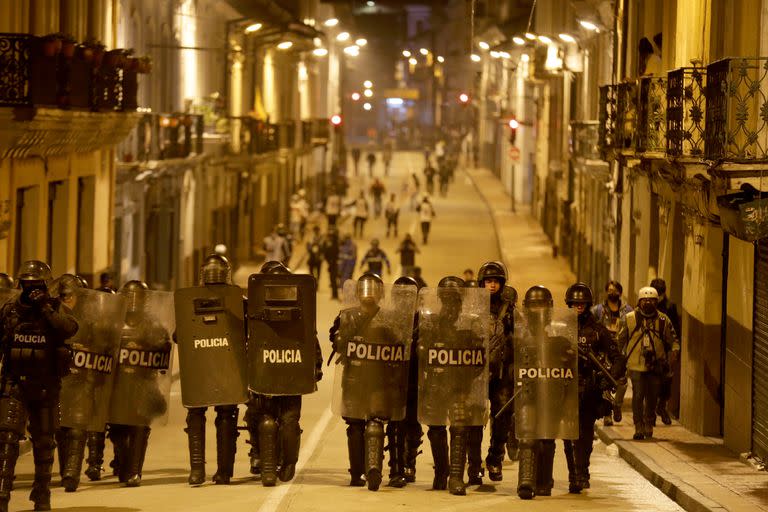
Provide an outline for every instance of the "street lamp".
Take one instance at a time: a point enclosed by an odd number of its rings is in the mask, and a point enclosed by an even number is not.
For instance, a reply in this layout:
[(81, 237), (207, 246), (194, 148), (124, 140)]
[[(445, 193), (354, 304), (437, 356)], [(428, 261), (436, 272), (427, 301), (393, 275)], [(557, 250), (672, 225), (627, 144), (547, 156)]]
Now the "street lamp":
[(369, 111), (372, 109), (372, 105), (371, 104), (366, 102), (363, 106), (364, 110)]
[(514, 36), (513, 38), (513, 42), (517, 45), (524, 45), (526, 40), (519, 36)]
[(473, 62), (479, 62), (481, 61), (481, 57), (479, 55), (475, 54), (471, 54), (471, 56), (470, 57)]
[(524, 53), (525, 54), (521, 54), (520, 59), (523, 62), (529, 62), (530, 58), (529, 55)]
[(248, 34), (255, 32), (261, 29), (263, 24), (259, 23), (253, 23), (245, 28), (245, 33)]
[(421, 48), (419, 51), (421, 55), (426, 56), (429, 54), (429, 50), (428, 50), (425, 48)]
[(358, 92), (354, 92), (353, 94), (352, 92), (351, 98), (353, 101), (357, 101), (359, 100), (361, 96)]
[(351, 36), (349, 32), (344, 31), (344, 32), (339, 33), (336, 37), (337, 40), (341, 42), (345, 42), (351, 38)]
[(356, 45), (361, 47), (366, 45), (368, 41), (364, 38), (357, 38), (355, 42)]
[(335, 18), (330, 18), (324, 22), (324, 26), (329, 27), (333, 27), (339, 24), (339, 20)]
[(363, 94), (364, 94), (365, 97), (369, 98), (373, 96), (373, 93), (371, 89), (365, 89)]
[(407, 58), (411, 57), (412, 54), (411, 53), (409, 50), (403, 50), (402, 53), (403, 56)]
[(528, 32), (525, 33), (525, 38), (529, 39), (530, 40), (536, 40), (536, 38), (537, 38), (535, 34)]
[(466, 104), (469, 100), (469, 95), (465, 93), (461, 93), (459, 96), (459, 101)]
[(368, 89), (372, 88), (373, 84), (370, 80), (365, 80), (363, 84), (366, 89)]
[(584, 28), (591, 31), (598, 32), (599, 32), (599, 26), (594, 23), (590, 21), (586, 20), (579, 20), (579, 24)]
[(323, 57), (328, 55), (328, 50), (325, 48), (317, 48), (313, 50), (313, 55), (320, 57)]
[(282, 41), (284, 42), (280, 42), (277, 46), (277, 48), (281, 50), (285, 50), (289, 49), (293, 46), (293, 42), (289, 41)]
[(437, 61), (440, 63), (444, 63), (445, 60), (443, 56), (437, 56)]
[(490, 45), (486, 42), (484, 41), (480, 41), (478, 44), (479, 47), (484, 50), (488, 50), (490, 47)]
[(413, 66), (417, 65), (418, 62), (416, 58), (412, 57), (408, 60), (409, 64), (413, 65)]

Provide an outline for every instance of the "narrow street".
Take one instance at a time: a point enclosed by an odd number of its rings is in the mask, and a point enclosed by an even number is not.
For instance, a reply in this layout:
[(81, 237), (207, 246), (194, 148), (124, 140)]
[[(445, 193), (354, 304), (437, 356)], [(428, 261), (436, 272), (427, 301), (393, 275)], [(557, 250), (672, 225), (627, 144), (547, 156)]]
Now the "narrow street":
[[(335, 373), (328, 367), (317, 392), (305, 398), (302, 417), (303, 439), (296, 479), (289, 483), (279, 483), (275, 488), (264, 488), (248, 471), (246, 432), (241, 432), (234, 478), (231, 486), (216, 486), (209, 482), (198, 489), (187, 486), (188, 458), (185, 432), (185, 411), (181, 404), (178, 378), (173, 383), (169, 425), (153, 427), (141, 488), (123, 488), (109, 474), (100, 482), (88, 482), (85, 475), (77, 492), (65, 493), (61, 487), (54, 487), (52, 498), (53, 510), (89, 512), (250, 510), (255, 511), (346, 511), (399, 509), (418, 510), (487, 510), (502, 507), (506, 510), (571, 510), (664, 511), (681, 509), (620, 458), (615, 446), (607, 447), (596, 440), (591, 466), (592, 488), (580, 495), (568, 495), (567, 472), (560, 441), (556, 458), (555, 485), (552, 497), (523, 502), (516, 497), (517, 464), (505, 461), (503, 482), (468, 489), (468, 497), (456, 497), (444, 492), (431, 491), (432, 467), (428, 440), (424, 436), (423, 453), (418, 459), (417, 482), (402, 489), (382, 488), (377, 492), (348, 487), (345, 424), (329, 410)], [(417, 216), (404, 201), (400, 219), (400, 238), (407, 231), (412, 233), (421, 250), (416, 259), (429, 285), (434, 286), (439, 278), (451, 274), (460, 275), (466, 267), (476, 269), (485, 261), (500, 258), (496, 234), (487, 205), (468, 175), (460, 168), (446, 198), (434, 198), (436, 213), (430, 243), (424, 247), (421, 242)], [(325, 358), (331, 349), (326, 333), (341, 304), (331, 300), (324, 266), (318, 293), (318, 331)], [(392, 262), (392, 274), (383, 276), (386, 282), (392, 282), (399, 272), (395, 238), (385, 238), (385, 222), (383, 217), (368, 221), (364, 239), (356, 240), (360, 259), (372, 237), (378, 237)], [(415, 152), (400, 152), (395, 155), (391, 176), (384, 179), (388, 190), (399, 193), (410, 171), (421, 173), (424, 156)], [(26, 453), (19, 458), (15, 488), (10, 505), (11, 510), (31, 510), (31, 502), (27, 501), (33, 472), (32, 453)], [(513, 287), (517, 281), (547, 283), (547, 275), (537, 275), (538, 270), (533, 262), (529, 267), (509, 269)], [(212, 408), (207, 416), (207, 478), (215, 472), (215, 434)], [(351, 201), (359, 187), (369, 187), (370, 179), (362, 176), (351, 180), (347, 201)], [(256, 270), (259, 265), (244, 265), (237, 274), (238, 284), (245, 286), (248, 272)], [(537, 229), (523, 217), (512, 216), (507, 222), (520, 224), (521, 231)], [(381, 177), (383, 170), (380, 158), (374, 174)], [(341, 231), (351, 231), (351, 223), (345, 223)], [(106, 464), (111, 458), (111, 447), (108, 443)], [(306, 273), (306, 267), (294, 269)]]

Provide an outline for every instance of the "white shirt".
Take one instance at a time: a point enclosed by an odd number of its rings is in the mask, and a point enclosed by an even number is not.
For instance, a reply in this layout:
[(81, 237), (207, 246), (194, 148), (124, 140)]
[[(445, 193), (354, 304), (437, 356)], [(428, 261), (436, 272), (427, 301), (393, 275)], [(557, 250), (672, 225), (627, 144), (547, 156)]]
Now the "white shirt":
[(435, 215), (435, 213), (431, 203), (425, 202), (420, 203), (418, 208), (419, 212), (420, 222), (430, 222)]

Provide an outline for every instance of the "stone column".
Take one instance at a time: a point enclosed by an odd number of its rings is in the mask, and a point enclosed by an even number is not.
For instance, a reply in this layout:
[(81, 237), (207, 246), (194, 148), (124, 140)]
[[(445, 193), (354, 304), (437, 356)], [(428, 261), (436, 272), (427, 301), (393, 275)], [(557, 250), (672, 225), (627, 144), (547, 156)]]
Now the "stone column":
[(62, 32), (72, 35), (76, 40), (81, 41), (85, 40), (88, 34), (87, 28), (88, 14), (88, 0), (61, 0), (60, 16), (61, 20), (60, 24)]
[(59, 0), (30, 0), (29, 15), (30, 13), (30, 33), (40, 36), (52, 33), (58, 32), (60, 27), (59, 20)]

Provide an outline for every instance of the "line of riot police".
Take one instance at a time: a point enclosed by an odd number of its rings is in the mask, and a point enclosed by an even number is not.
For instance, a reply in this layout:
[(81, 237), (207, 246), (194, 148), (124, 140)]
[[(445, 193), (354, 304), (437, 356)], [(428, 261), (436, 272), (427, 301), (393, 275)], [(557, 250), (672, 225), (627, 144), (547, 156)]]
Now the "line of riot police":
[(532, 286), (525, 294), (522, 311), (516, 309), (517, 292), (507, 285), (507, 270), (501, 262), (488, 262), (479, 269), (477, 282), (467, 282), (453, 275), (442, 278), (436, 288), (420, 288), (410, 278), (400, 278), (390, 287), (378, 275), (369, 273), (344, 285), (344, 306), (330, 330), (333, 353), (327, 362), (335, 364), (337, 373), (332, 410), (347, 422), (350, 485), (377, 491), (382, 483), (385, 423), (389, 450), (389, 486), (402, 487), (416, 479), (415, 464), (425, 424), (434, 462), (433, 488), (465, 496), (467, 485), (481, 485), (484, 474), (480, 451), (484, 426), (490, 421), (490, 446), (484, 465), (492, 482), (502, 480), (502, 464), (506, 449), (511, 459), (519, 457), (518, 494), (522, 499), (551, 495), (555, 439), (564, 439), (569, 473), (569, 491), (576, 494), (589, 487), (589, 465), (595, 420), (611, 408), (611, 391), (623, 377), (623, 359), (612, 336), (589, 312), (592, 301), (591, 289), (579, 282), (566, 292), (566, 307), (555, 307), (551, 292), (543, 286)]

